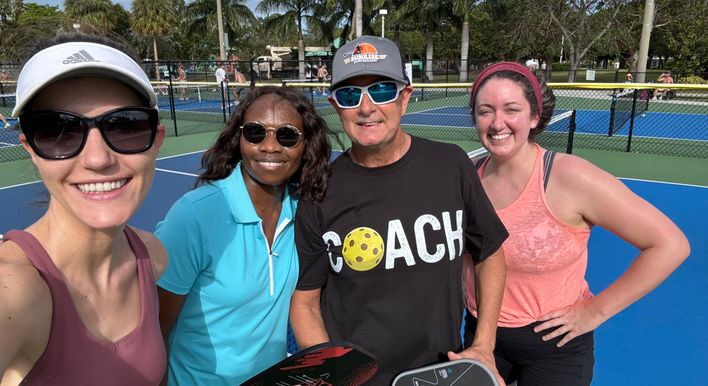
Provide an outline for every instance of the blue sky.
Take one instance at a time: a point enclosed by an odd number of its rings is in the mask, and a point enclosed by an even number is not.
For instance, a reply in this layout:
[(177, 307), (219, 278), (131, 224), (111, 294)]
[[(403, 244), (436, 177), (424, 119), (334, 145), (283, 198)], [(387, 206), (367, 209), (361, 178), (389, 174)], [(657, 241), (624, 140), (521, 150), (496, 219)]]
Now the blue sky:
[[(61, 9), (63, 9), (64, 0), (25, 0), (24, 3), (32, 3), (48, 5), (57, 6)], [(131, 6), (132, 0), (113, 0), (111, 2), (121, 4), (125, 8), (129, 10)], [(247, 0), (247, 5), (254, 11), (260, 0)], [(189, 2), (189, 0), (186, 1)]]

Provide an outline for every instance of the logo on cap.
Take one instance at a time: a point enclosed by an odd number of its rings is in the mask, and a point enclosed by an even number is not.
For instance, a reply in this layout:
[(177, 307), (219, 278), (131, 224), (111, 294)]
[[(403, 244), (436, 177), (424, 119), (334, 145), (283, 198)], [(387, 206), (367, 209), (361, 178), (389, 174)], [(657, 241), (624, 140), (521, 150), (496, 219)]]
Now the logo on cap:
[(85, 62), (99, 62), (95, 59), (85, 50), (81, 50), (66, 58), (62, 63), (65, 64), (75, 64)]
[(351, 52), (347, 52), (343, 54), (345, 64), (356, 63), (369, 63), (376, 62), (380, 60), (384, 60), (387, 56), (386, 54), (379, 54), (377, 48), (371, 44), (363, 42), (356, 45), (356, 46)]

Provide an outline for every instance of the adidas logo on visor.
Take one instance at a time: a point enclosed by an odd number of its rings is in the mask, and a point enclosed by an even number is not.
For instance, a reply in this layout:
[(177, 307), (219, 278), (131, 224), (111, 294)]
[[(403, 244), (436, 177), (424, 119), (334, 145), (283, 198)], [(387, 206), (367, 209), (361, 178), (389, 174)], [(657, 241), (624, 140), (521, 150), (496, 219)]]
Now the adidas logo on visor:
[(100, 62), (95, 59), (85, 50), (81, 50), (66, 58), (62, 63), (65, 64), (75, 64), (85, 62)]

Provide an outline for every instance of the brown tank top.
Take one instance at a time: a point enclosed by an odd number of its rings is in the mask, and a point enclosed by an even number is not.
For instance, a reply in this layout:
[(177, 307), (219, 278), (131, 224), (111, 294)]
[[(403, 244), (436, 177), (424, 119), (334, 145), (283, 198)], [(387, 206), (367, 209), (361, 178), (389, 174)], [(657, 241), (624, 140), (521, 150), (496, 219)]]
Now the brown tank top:
[(159, 326), (157, 293), (148, 252), (143, 242), (131, 228), (125, 227), (125, 234), (136, 259), (141, 298), (141, 316), (138, 326), (127, 335), (115, 342), (98, 341), (85, 326), (78, 313), (61, 274), (45, 250), (34, 236), (24, 231), (9, 231), (3, 241), (11, 240), (19, 245), (46, 282), (51, 292), (53, 311), (49, 339), (44, 352), (24, 379), (20, 385), (69, 385), (134, 386), (159, 384), (166, 366), (166, 355)]

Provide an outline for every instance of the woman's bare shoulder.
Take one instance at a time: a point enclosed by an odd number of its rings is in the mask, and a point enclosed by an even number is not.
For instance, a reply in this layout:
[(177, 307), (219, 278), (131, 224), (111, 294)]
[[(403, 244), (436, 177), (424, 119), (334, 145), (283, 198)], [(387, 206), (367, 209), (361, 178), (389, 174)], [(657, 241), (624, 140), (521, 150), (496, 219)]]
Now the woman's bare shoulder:
[(165, 269), (167, 264), (167, 252), (162, 243), (153, 233), (142, 230), (136, 228), (132, 228), (144, 243), (148, 251), (152, 265), (154, 275), (156, 280), (161, 276)]
[(11, 325), (20, 325), (33, 322), (44, 315), (47, 310), (51, 316), (51, 295), (49, 288), (37, 269), (31, 263), (22, 249), (12, 241), (0, 242), (0, 318), (3, 322), (15, 320)]
[(575, 188), (582, 189), (585, 184), (597, 184), (602, 185), (610, 183), (616, 183), (617, 181), (615, 177), (586, 159), (573, 155), (562, 153), (558, 153), (555, 158), (552, 169), (551, 178), (557, 177), (563, 185)]

